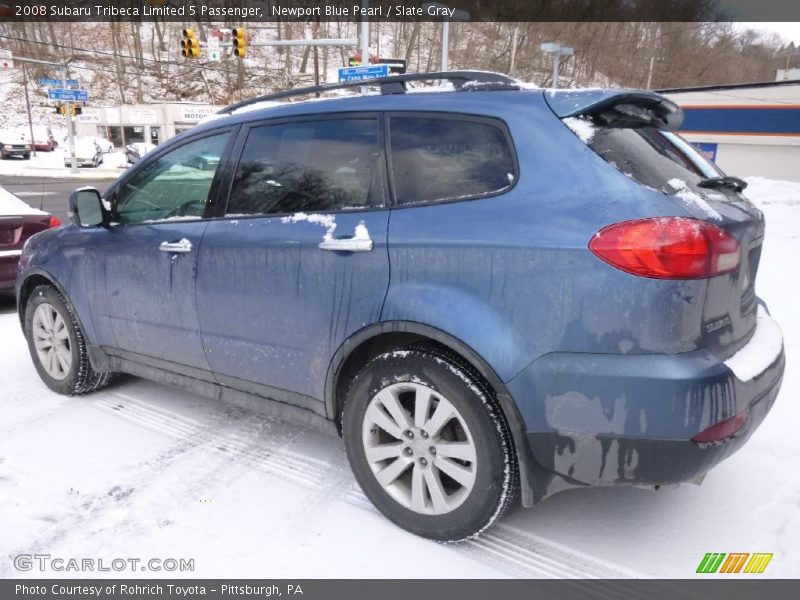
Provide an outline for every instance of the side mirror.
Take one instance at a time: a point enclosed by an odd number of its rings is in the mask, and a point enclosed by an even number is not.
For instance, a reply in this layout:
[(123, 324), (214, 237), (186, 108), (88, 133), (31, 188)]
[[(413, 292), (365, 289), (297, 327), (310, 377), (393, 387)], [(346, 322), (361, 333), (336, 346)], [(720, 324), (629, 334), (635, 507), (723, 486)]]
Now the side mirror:
[(87, 187), (76, 190), (69, 196), (69, 212), (72, 223), (80, 227), (96, 227), (108, 224), (108, 214), (104, 209), (99, 191), (95, 188)]

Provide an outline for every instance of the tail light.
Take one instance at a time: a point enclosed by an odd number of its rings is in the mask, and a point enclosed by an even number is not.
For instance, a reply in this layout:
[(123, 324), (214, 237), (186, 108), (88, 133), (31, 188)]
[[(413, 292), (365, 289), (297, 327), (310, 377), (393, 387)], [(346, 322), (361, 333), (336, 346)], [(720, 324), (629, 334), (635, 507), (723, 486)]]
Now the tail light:
[(681, 217), (661, 217), (634, 220), (613, 224), (600, 230), (589, 243), (589, 248), (598, 258), (623, 271), (640, 276), (661, 279), (695, 279), (712, 277), (734, 271), (739, 267), (740, 253), (738, 241), (725, 230), (713, 224), (700, 220)]
[(734, 435), (744, 427), (748, 418), (749, 410), (745, 410), (729, 418), (715, 424), (699, 433), (691, 438), (694, 443), (710, 443), (722, 441)]
[(48, 228), (53, 228), (61, 226), (61, 222), (56, 215), (51, 215), (49, 221)]

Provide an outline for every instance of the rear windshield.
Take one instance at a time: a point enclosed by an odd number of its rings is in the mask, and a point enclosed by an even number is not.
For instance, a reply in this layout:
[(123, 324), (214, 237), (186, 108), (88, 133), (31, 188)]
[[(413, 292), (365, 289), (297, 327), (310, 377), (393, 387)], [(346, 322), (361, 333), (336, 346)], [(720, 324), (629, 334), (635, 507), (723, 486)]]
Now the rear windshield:
[(563, 121), (570, 128), (599, 155), (618, 170), (641, 184), (671, 195), (687, 188), (704, 196), (720, 199), (720, 193), (725, 194), (724, 190), (698, 187), (697, 183), (705, 178), (725, 176), (722, 172), (685, 140), (673, 132), (650, 127), (633, 128), (625, 127), (597, 126), (582, 119), (570, 118)]

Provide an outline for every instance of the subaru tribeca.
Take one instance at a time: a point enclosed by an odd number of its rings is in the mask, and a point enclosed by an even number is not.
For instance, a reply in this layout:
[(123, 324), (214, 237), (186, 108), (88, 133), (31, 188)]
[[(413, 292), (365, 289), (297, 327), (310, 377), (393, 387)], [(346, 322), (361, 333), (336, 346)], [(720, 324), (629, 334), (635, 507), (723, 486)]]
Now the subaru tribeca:
[[(763, 215), (741, 194), (745, 182), (722, 173), (673, 132), (681, 124), (681, 109), (656, 93), (625, 90), (538, 91), (498, 73), (453, 72), (392, 77), (372, 81), (381, 94), (275, 105), (284, 96), (363, 84), (333, 84), (273, 95), (237, 104), (148, 154), (107, 190), (80, 189), (71, 196), (72, 224), (38, 234), (23, 248), (17, 284), (19, 315), (37, 371), (49, 388), (66, 395), (98, 390), (116, 371), (138, 375), (232, 402), (258, 401), (338, 427), (355, 477), (373, 504), (394, 523), (421, 536), (451, 541), (475, 536), (498, 519), (518, 495), (528, 508), (562, 489), (601, 485), (655, 486), (700, 480), (708, 470), (740, 448), (765, 417), (777, 396), (785, 366), (781, 333), (756, 295), (755, 284), (764, 233)], [(413, 93), (406, 85), (420, 79), (450, 80), (449, 93)]]

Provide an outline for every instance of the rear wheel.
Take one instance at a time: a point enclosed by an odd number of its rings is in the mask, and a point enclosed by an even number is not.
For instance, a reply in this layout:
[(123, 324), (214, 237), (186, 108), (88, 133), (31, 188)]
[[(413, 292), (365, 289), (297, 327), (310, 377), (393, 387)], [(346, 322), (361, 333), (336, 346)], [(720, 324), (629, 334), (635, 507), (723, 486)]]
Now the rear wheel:
[(49, 388), (58, 393), (68, 395), (80, 394), (96, 390), (108, 382), (111, 373), (95, 371), (90, 364), (83, 334), (70, 306), (61, 294), (52, 286), (39, 286), (33, 290), (27, 303), (25, 313), (25, 331), (30, 353), (37, 371), (44, 382)]
[(458, 357), (435, 346), (423, 346), (382, 354), (366, 365), (354, 380), (348, 394), (343, 417), (343, 431), (347, 453), (352, 469), (364, 492), (378, 509), (393, 522), (417, 535), (441, 541), (458, 541), (477, 535), (503, 514), (514, 498), (517, 482), (516, 458), (508, 428), (491, 391), (474, 371)]

